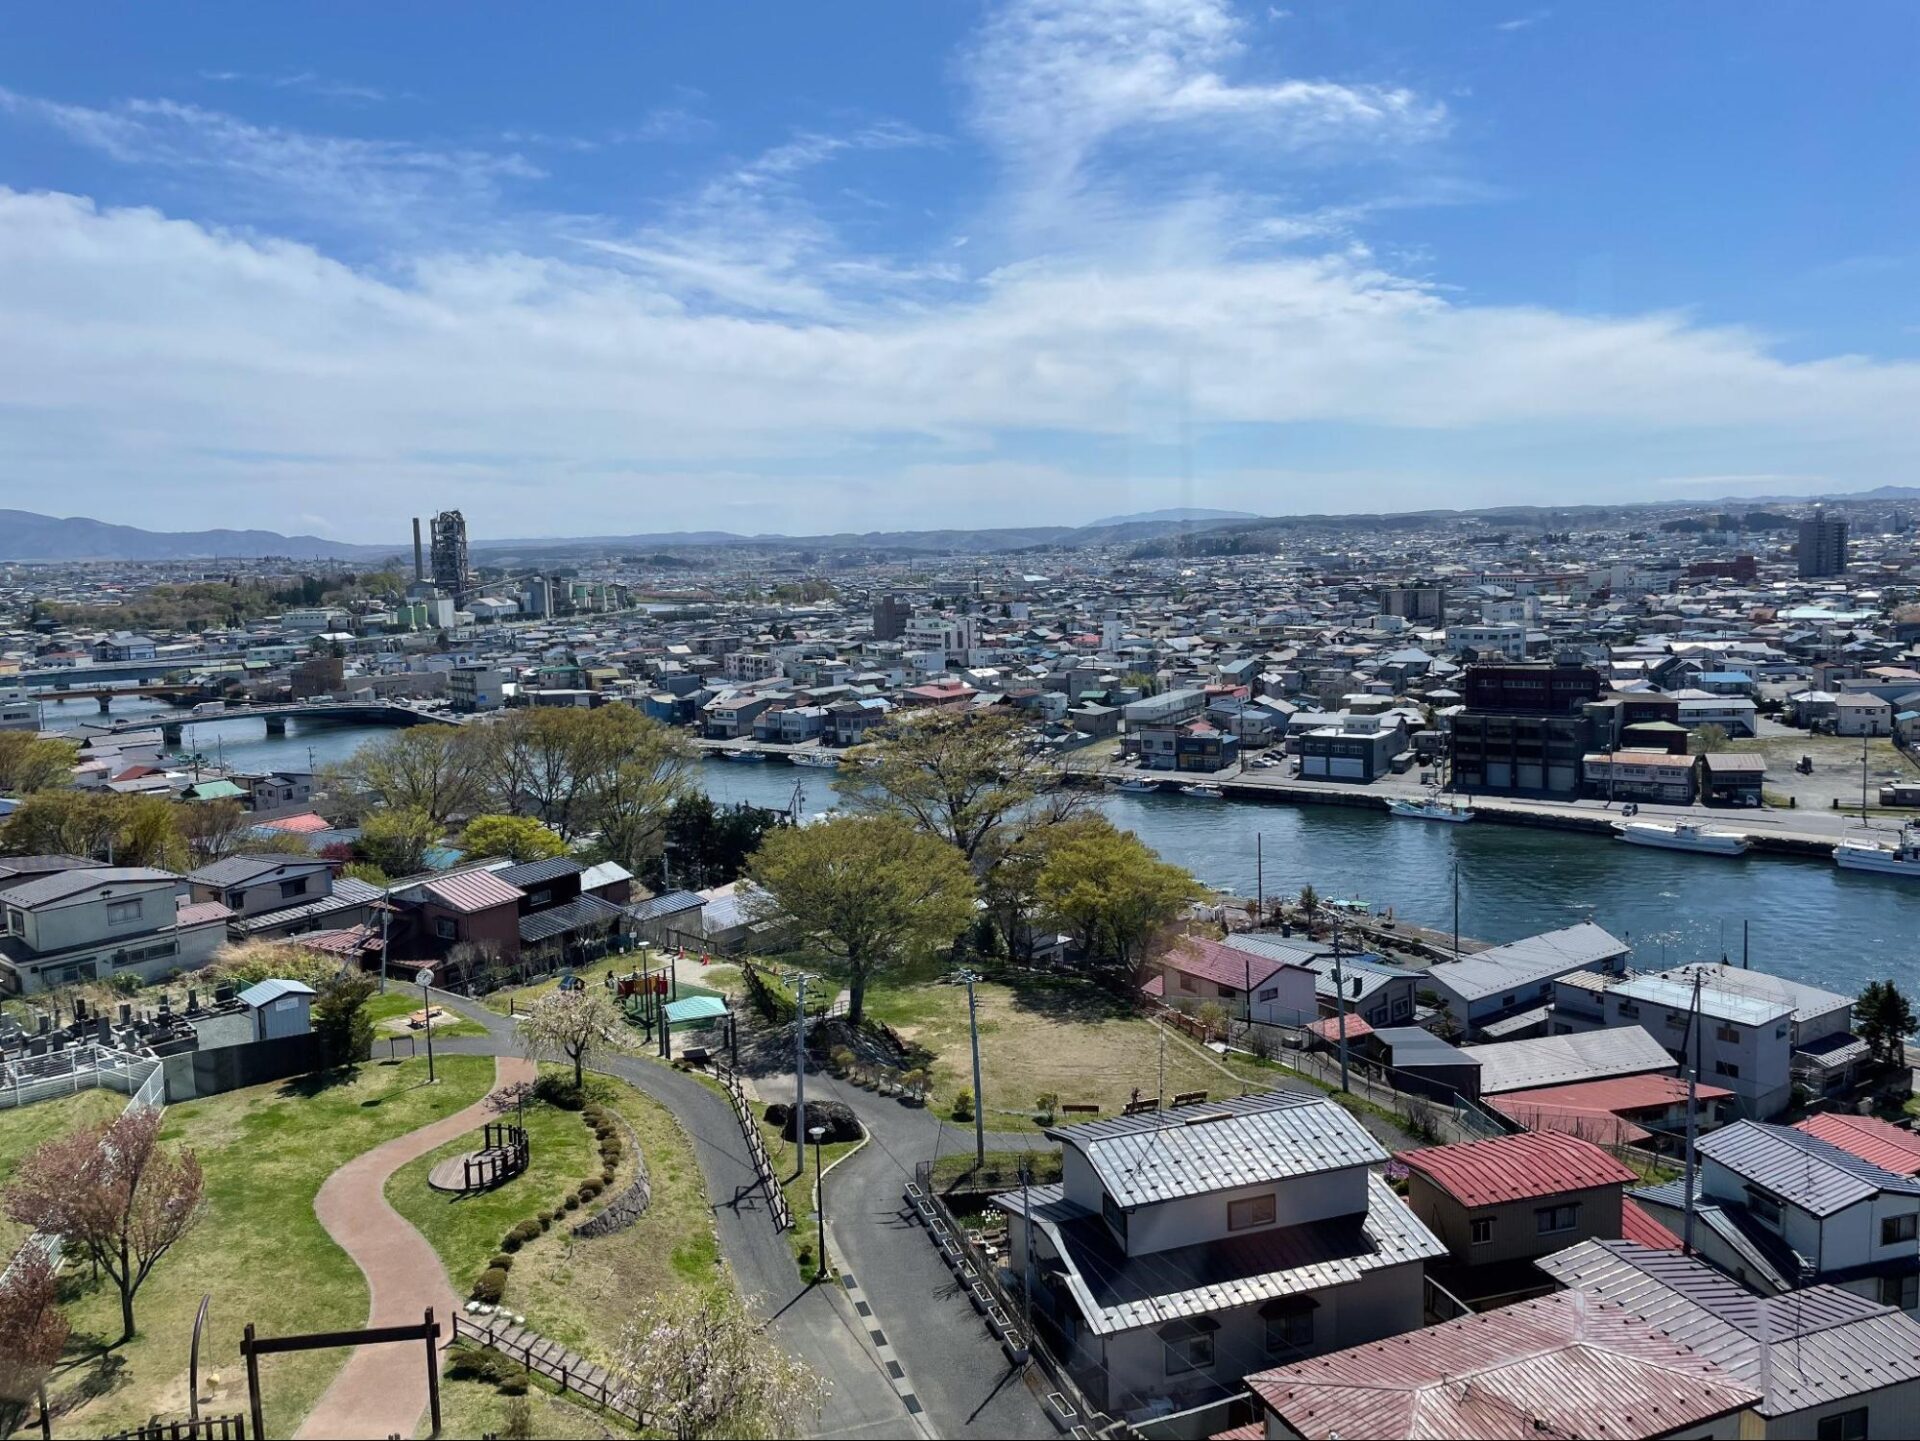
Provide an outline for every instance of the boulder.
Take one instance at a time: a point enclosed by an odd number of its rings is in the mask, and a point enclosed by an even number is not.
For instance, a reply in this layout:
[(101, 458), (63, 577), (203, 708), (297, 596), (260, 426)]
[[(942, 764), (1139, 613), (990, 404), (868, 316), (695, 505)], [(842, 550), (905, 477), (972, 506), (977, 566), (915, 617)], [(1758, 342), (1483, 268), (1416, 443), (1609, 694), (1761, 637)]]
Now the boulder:
[[(859, 1141), (864, 1132), (852, 1108), (841, 1102), (830, 1100), (809, 1100), (806, 1109), (806, 1123), (809, 1131), (822, 1126), (826, 1133), (822, 1139), (826, 1143)], [(765, 1119), (790, 1141), (795, 1139), (793, 1107), (783, 1103), (773, 1103), (766, 1107)]]

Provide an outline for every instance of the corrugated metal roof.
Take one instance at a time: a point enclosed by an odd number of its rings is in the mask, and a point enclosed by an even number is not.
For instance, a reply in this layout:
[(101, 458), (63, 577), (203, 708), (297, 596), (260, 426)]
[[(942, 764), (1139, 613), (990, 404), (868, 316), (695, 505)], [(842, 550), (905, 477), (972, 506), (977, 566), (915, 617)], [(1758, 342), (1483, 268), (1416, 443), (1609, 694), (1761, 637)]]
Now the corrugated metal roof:
[(314, 988), (296, 980), (268, 978), (261, 981), (239, 993), (238, 999), (244, 1004), (255, 1009), (261, 1008), (284, 996), (293, 995), (313, 996), (317, 994)]
[(268, 855), (233, 855), (189, 872), (188, 879), (201, 884), (225, 888), (249, 883), (262, 877), (292, 869), (304, 872), (327, 866), (327, 862), (317, 857), (297, 857), (286, 854)]
[(651, 920), (701, 907), (705, 904), (699, 894), (679, 889), (630, 904), (626, 909), (632, 918), (639, 921)]
[(420, 889), (428, 897), (449, 909), (464, 912), (484, 910), (504, 905), (516, 905), (525, 894), (490, 871), (474, 870), (447, 876), (425, 883)]
[(1554, 1132), (1533, 1132), (1402, 1152), (1397, 1160), (1422, 1174), (1463, 1205), (1475, 1208), (1615, 1185), (1624, 1186), (1638, 1181), (1637, 1175), (1593, 1142)]
[(1498, 1438), (1649, 1438), (1665, 1435), (1754, 1404), (1760, 1393), (1625, 1310), (1574, 1292), (1561, 1292), (1250, 1376), (1247, 1382), (1264, 1403), (1301, 1437)]
[(1789, 1127), (1742, 1120), (1700, 1139), (1698, 1153), (1815, 1216), (1829, 1216), (1883, 1191), (1920, 1196), (1920, 1179), (1890, 1172), (1811, 1134)]
[[(1130, 1258), (1119, 1248), (1103, 1220), (1066, 1200), (1061, 1185), (1030, 1188), (1025, 1205), (1058, 1252), (1068, 1288), (1089, 1329), (1103, 1335), (1246, 1306), (1286, 1296), (1308, 1294), (1352, 1282), (1373, 1271), (1404, 1264), (1417, 1264), (1446, 1255), (1446, 1249), (1377, 1175), (1367, 1175), (1367, 1212), (1210, 1241)], [(1020, 1192), (995, 1196), (994, 1205), (1015, 1215), (1024, 1214)]]
[(1875, 1117), (1836, 1113), (1819, 1113), (1799, 1122), (1795, 1128), (1893, 1173), (1907, 1176), (1920, 1175), (1920, 1135)]
[(1678, 1065), (1654, 1037), (1641, 1027), (1631, 1026), (1460, 1048), (1466, 1056), (1481, 1064), (1481, 1094), (1486, 1096), (1645, 1072), (1672, 1073)]
[(1682, 1239), (1653, 1217), (1631, 1197), (1623, 1198), (1621, 1226), (1623, 1239), (1656, 1250), (1680, 1250), (1684, 1243)]
[(523, 889), (568, 875), (580, 874), (585, 869), (577, 860), (562, 856), (509, 865), (493, 872), (509, 884)]
[(1462, 959), (1436, 964), (1428, 972), (1430, 982), (1464, 1000), (1475, 1000), (1503, 993), (1565, 971), (1584, 969), (1627, 953), (1631, 948), (1594, 923), (1588, 922), (1497, 946)]
[(1248, 990), (1258, 986), (1281, 969), (1308, 970), (1304, 962), (1290, 957), (1267, 954), (1244, 948), (1236, 948), (1198, 936), (1183, 936), (1158, 958), (1157, 964), (1170, 970), (1203, 978), (1215, 984), (1239, 990)]
[(1321, 1094), (1273, 1091), (1159, 1112), (1119, 1117), (1054, 1128), (1047, 1134), (1083, 1153), (1116, 1203), (1128, 1207), (1338, 1169), (1384, 1163), (1389, 1153), (1348, 1113)]
[(1540, 1268), (1562, 1285), (1626, 1309), (1766, 1394), (1756, 1408), (1763, 1416), (1780, 1416), (1849, 1399), (1890, 1385), (1920, 1379), (1920, 1322), (1896, 1309), (1834, 1286), (1813, 1286), (1780, 1296), (1759, 1297), (1704, 1263), (1670, 1250), (1655, 1250), (1624, 1241), (1590, 1241), (1538, 1261)]
[(332, 894), (298, 906), (281, 908), (254, 916), (239, 918), (237, 923), (243, 932), (274, 930), (303, 919), (320, 918), (335, 912), (364, 907), (382, 899), (382, 888), (352, 877), (340, 876), (333, 881)]
[(531, 944), (555, 938), (579, 929), (601, 926), (617, 921), (625, 912), (622, 907), (599, 896), (584, 894), (565, 904), (524, 916), (519, 920), (519, 933), (523, 943)]
[(142, 867), (101, 867), (59, 871), (10, 887), (7, 892), (8, 904), (28, 908), (60, 901), (105, 886), (163, 881), (174, 882), (180, 879), (169, 871)]

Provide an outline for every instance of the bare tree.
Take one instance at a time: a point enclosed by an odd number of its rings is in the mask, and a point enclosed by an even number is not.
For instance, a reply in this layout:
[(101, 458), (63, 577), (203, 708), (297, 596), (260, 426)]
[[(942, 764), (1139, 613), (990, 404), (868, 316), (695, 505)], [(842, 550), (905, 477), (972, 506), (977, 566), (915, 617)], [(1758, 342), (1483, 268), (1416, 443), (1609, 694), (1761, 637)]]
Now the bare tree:
[(585, 1062), (597, 1051), (614, 1046), (623, 1019), (617, 1007), (598, 989), (586, 988), (568, 991), (557, 991), (539, 1000), (519, 1017), (521, 1037), (534, 1054), (573, 1065), (575, 1087), (583, 1085)]
[(11, 1435), (25, 1415), (26, 1407), (63, 1351), (70, 1324), (58, 1305), (56, 1269), (50, 1257), (35, 1245), (23, 1248), (0, 1276), (0, 1436)]
[(12, 1220), (61, 1237), (85, 1253), (112, 1280), (120, 1293), (124, 1343), (135, 1334), (134, 1297), (155, 1266), (196, 1223), (204, 1210), (204, 1176), (192, 1150), (169, 1152), (159, 1145), (163, 1114), (151, 1108), (132, 1109), (114, 1120), (45, 1143), (22, 1162), (5, 1195), (5, 1212)]
[(650, 1428), (683, 1441), (704, 1441), (708, 1438), (761, 1438), (799, 1435), (805, 1422), (821, 1414), (829, 1384), (770, 1342), (744, 1302), (727, 1290), (709, 1290), (640, 1299), (623, 1333), (611, 1369), (616, 1383), (647, 1418)]

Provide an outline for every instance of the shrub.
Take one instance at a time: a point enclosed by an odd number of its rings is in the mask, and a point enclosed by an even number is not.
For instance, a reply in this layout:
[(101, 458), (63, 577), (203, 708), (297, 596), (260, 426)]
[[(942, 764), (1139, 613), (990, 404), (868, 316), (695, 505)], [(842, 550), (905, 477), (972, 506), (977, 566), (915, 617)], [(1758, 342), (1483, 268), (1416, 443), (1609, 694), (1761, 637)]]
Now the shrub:
[(512, 1254), (502, 1252), (491, 1257), (488, 1263), (489, 1268), (510, 1271), (515, 1259)]
[(524, 1244), (519, 1237), (514, 1234), (510, 1233), (501, 1240), (501, 1252), (509, 1254), (516, 1253)]
[(544, 1233), (550, 1228), (554, 1220), (558, 1218), (558, 1211), (543, 1212), (543, 1218), (538, 1221), (539, 1230)]
[(499, 1394), (509, 1397), (521, 1397), (528, 1393), (530, 1386), (528, 1372), (524, 1366), (515, 1366), (513, 1370), (499, 1379), (496, 1384)]
[(534, 1094), (537, 1099), (562, 1110), (581, 1112), (588, 1103), (583, 1089), (575, 1086), (570, 1076), (557, 1073), (543, 1073), (534, 1084)]
[(604, 1183), (596, 1179), (589, 1179), (579, 1186), (577, 1193), (581, 1202), (584, 1203), (598, 1196), (604, 1188)]
[(538, 1220), (530, 1218), (517, 1223), (508, 1234), (513, 1238), (517, 1238), (522, 1245), (530, 1242), (539, 1236), (543, 1229)]
[(503, 1419), (500, 1434), (502, 1441), (533, 1441), (536, 1435), (530, 1405), (523, 1395), (509, 1398), (503, 1410)]
[(564, 1209), (569, 1212), (576, 1210), (581, 1202), (578, 1193), (574, 1193), (567, 1196), (564, 1203)]
[(603, 1185), (611, 1185), (616, 1177), (616, 1168), (610, 1164), (603, 1168), (601, 1178)]
[(972, 1120), (974, 1110), (974, 1095), (970, 1088), (962, 1088), (955, 1096), (952, 1109), (952, 1118), (958, 1121)]
[(450, 1352), (445, 1374), (456, 1379), (474, 1379), (496, 1384), (513, 1369), (513, 1364), (499, 1351), (486, 1347), (460, 1345)]
[(497, 1304), (504, 1292), (508, 1278), (508, 1272), (502, 1268), (490, 1267), (484, 1271), (474, 1283), (471, 1294), (473, 1299), (488, 1304)]

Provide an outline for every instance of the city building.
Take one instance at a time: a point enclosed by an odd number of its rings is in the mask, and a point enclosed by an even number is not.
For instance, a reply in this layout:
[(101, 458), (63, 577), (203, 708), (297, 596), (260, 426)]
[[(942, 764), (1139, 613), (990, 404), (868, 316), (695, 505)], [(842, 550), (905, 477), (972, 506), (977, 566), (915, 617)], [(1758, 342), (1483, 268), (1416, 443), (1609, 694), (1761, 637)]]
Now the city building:
[(1798, 573), (1801, 578), (1823, 578), (1844, 574), (1848, 566), (1848, 523), (1845, 519), (1828, 515), (1824, 510), (1817, 510), (1799, 523), (1797, 553)]
[[(0, 992), (26, 995), (58, 986), (130, 976), (144, 983), (174, 972), (204, 967), (225, 939), (229, 910), (218, 902), (194, 902), (187, 894), (183, 878), (169, 871), (143, 867), (107, 867), (65, 858), (9, 858), (0, 874)], [(41, 859), (54, 863), (44, 869), (20, 863)]]

